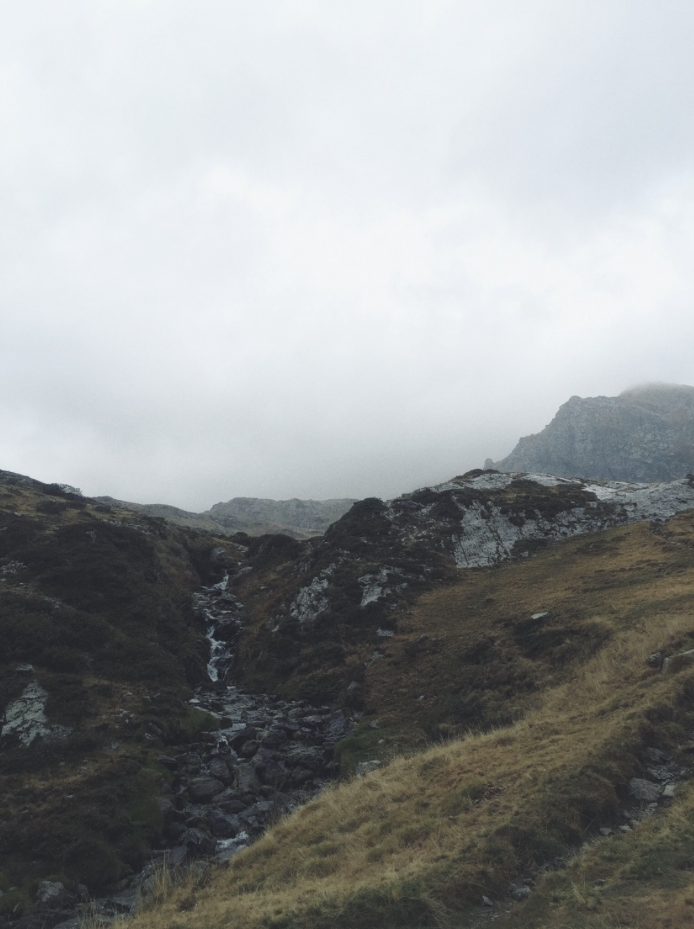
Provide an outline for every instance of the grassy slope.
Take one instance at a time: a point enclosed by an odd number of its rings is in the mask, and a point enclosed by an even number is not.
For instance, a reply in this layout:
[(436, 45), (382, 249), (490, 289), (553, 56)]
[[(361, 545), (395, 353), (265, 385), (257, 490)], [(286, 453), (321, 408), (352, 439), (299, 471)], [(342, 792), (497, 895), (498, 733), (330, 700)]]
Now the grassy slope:
[[(0, 573), (5, 569), (0, 582), (0, 713), (34, 679), (48, 692), (47, 721), (72, 728), (68, 740), (50, 743), (38, 739), (28, 750), (4, 740), (0, 760), (0, 912), (28, 899), (33, 882), (51, 876), (86, 883), (92, 890), (118, 879), (137, 866), (148, 842), (156, 839), (160, 825), (154, 799), (162, 773), (154, 761), (164, 741), (204, 722), (191, 719), (186, 702), (190, 686), (204, 675), (208, 644), (192, 622), (191, 595), (209, 566), (209, 551), (218, 543), (211, 536), (184, 532), (158, 521), (100, 505), (37, 482), (18, 482), (5, 474), (0, 482)], [(19, 669), (23, 663), (33, 664), (33, 673)], [(162, 734), (151, 733), (154, 722)]]
[[(380, 750), (388, 763), (381, 770), (333, 789), (275, 828), (202, 889), (190, 883), (133, 921), (132, 929), (217, 929), (452, 926), (476, 925), (481, 896), (503, 894), (510, 879), (575, 851), (603, 825), (615, 826), (629, 778), (644, 773), (638, 752), (645, 744), (671, 751), (684, 765), (694, 720), (694, 675), (687, 670), (665, 677), (644, 662), (655, 649), (675, 651), (694, 646), (694, 514), (686, 513), (671, 520), (665, 533), (655, 534), (644, 524), (562, 542), (529, 561), (461, 574), (455, 584), (422, 594), (365, 676), (366, 702), (379, 720), (380, 731), (364, 726), (347, 749), (354, 760)], [(683, 925), (694, 911), (694, 790), (685, 784), (663, 812), (629, 834), (598, 841), (572, 859), (568, 867), (539, 878), (535, 894), (505, 919), (517, 929)], [(423, 748), (424, 740), (438, 734), (459, 737)], [(531, 613), (550, 610), (546, 623), (528, 623)]]

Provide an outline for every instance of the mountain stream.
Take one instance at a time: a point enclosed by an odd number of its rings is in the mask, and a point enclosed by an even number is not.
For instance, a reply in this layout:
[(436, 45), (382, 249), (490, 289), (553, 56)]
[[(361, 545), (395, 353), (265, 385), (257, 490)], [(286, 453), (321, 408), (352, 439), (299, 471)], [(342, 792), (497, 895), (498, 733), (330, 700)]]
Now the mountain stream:
[(243, 607), (229, 590), (227, 576), (221, 582), (202, 588), (194, 594), (194, 612), (210, 643), (210, 657), (207, 667), (209, 681), (197, 687), (189, 703), (219, 720), (219, 730), (194, 736), (189, 743), (172, 747), (157, 760), (170, 772), (170, 778), (162, 780), (158, 803), (164, 825), (164, 846), (150, 852), (150, 859), (141, 872), (120, 882), (109, 895), (88, 901), (88, 888), (83, 888), (83, 900), (66, 892), (61, 884), (42, 883), (35, 911), (21, 922), (22, 929), (78, 929), (86, 911), (92, 920), (104, 924), (134, 911), (141, 899), (148, 897), (157, 879), (156, 872), (165, 862), (169, 868), (204, 867), (205, 861), (226, 862), (257, 839), (271, 824), (317, 795), (338, 773), (333, 758), (334, 744), (351, 733), (351, 721), (336, 706), (314, 706), (305, 701), (285, 700), (272, 695), (243, 693), (225, 680), (234, 663), (234, 647), (243, 629)]

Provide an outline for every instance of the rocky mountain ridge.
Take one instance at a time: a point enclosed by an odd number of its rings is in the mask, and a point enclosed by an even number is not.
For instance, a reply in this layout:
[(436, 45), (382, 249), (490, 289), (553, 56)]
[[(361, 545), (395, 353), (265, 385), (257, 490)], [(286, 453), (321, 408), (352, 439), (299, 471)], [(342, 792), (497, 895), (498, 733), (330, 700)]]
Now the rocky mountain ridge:
[(526, 471), (545, 473), (566, 477), (579, 477), (611, 481), (661, 482), (681, 478), (694, 470), (694, 387), (674, 385), (646, 385), (622, 392), (618, 397), (572, 398), (560, 407), (553, 420), (540, 433), (521, 438), (516, 447), (507, 457), (497, 462), (487, 459), (485, 467), (509, 472)]
[(162, 518), (181, 526), (229, 535), (244, 533), (251, 536), (258, 536), (267, 533), (281, 533), (297, 539), (306, 539), (323, 533), (331, 523), (340, 518), (356, 500), (348, 498), (340, 498), (317, 501), (294, 498), (281, 501), (259, 498), (238, 497), (214, 505), (207, 511), (195, 513), (165, 504), (142, 504), (123, 501), (107, 496), (101, 496), (94, 499), (105, 504), (143, 513), (150, 516)]

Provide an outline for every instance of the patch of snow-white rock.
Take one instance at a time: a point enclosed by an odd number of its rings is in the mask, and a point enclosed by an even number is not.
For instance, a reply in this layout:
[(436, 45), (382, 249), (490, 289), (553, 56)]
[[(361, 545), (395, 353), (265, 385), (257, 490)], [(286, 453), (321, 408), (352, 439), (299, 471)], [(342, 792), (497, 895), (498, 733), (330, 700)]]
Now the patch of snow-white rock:
[[(548, 542), (646, 520), (665, 520), (694, 506), (694, 488), (688, 479), (652, 484), (597, 481), (521, 472), (508, 473), (484, 471), (423, 489), (387, 503), (383, 511), (395, 530), (392, 537), (394, 551), (401, 551), (414, 542), (427, 544), (451, 554), (458, 569), (487, 567), (531, 552), (537, 543)], [(347, 555), (340, 553), (336, 562), (323, 570), (297, 592), (289, 608), (290, 615), (302, 623), (310, 622), (330, 610), (330, 588), (336, 567)], [(385, 564), (357, 577), (361, 590), (360, 605), (362, 609), (376, 603), (382, 606), (403, 590), (410, 576), (401, 569)], [(437, 504), (432, 494), (452, 497), (453, 507), (447, 504), (440, 510), (446, 514), (439, 518)], [(555, 505), (551, 505), (554, 487), (559, 489)], [(533, 502), (533, 485), (537, 485), (537, 503)]]
[[(388, 586), (388, 577), (394, 575), (402, 575), (401, 571), (395, 567), (384, 566), (377, 573), (364, 575), (357, 580), (362, 588), (361, 608), (365, 608), (369, 604), (375, 602), (390, 593), (391, 589)], [(402, 585), (395, 589), (401, 589)]]
[(315, 620), (319, 615), (328, 609), (329, 603), (323, 592), (329, 587), (329, 580), (333, 573), (335, 565), (331, 565), (325, 569), (306, 586), (299, 590), (288, 611), (292, 617), (302, 623)]
[[(510, 558), (519, 542), (543, 540), (552, 541), (583, 533), (602, 530), (618, 525), (647, 520), (663, 520), (694, 506), (694, 489), (686, 479), (666, 483), (644, 484), (617, 482), (592, 482), (580, 479), (571, 480), (548, 475), (518, 473), (490, 474), (484, 473), (475, 478), (450, 482), (430, 488), (436, 492), (460, 489), (464, 484), (475, 490), (502, 490), (519, 478), (547, 487), (573, 484), (579, 489), (595, 495), (596, 502), (564, 511), (547, 520), (538, 513), (536, 518), (526, 518), (522, 525), (517, 525), (494, 504), (476, 501), (461, 510), (461, 532), (452, 539), (452, 551), (457, 567), (464, 568), (488, 566)], [(609, 515), (597, 508), (599, 503), (612, 503), (614, 508)]]
[(4, 738), (16, 735), (23, 746), (29, 746), (38, 736), (48, 739), (57, 739), (64, 738), (71, 732), (67, 727), (49, 724), (45, 712), (45, 708), (48, 697), (48, 692), (35, 681), (27, 685), (20, 696), (6, 707), (0, 736)]

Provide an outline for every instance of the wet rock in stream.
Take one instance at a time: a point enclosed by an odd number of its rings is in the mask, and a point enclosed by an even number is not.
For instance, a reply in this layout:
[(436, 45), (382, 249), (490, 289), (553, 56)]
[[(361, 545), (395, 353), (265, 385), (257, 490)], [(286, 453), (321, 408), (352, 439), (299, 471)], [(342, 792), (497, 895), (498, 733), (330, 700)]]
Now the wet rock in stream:
[[(232, 723), (188, 746), (177, 746), (174, 754), (163, 762), (172, 772), (170, 794), (160, 797), (160, 808), (166, 812), (166, 835), (178, 858), (187, 859), (202, 854), (211, 854), (215, 860), (227, 860), (260, 835), (274, 820), (298, 807), (316, 795), (337, 773), (333, 758), (334, 744), (351, 732), (351, 724), (341, 711), (327, 706), (315, 707), (303, 702), (286, 701), (264, 695), (243, 694), (230, 685), (224, 691), (201, 688), (195, 692), (194, 705)], [(214, 852), (202, 837), (215, 840)]]

